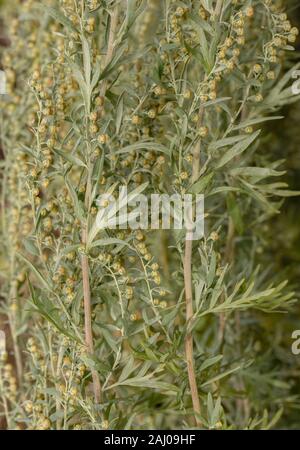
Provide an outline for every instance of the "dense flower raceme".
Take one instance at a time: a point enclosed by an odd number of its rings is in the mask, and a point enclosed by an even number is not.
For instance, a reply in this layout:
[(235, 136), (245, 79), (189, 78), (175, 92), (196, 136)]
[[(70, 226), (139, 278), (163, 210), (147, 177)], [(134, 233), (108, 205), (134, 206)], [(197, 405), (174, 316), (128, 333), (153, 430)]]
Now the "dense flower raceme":
[[(272, 367), (271, 337), (261, 337), (267, 313), (290, 309), (295, 296), (279, 273), (276, 277), (258, 265), (263, 247), (256, 244), (262, 227), (278, 214), (284, 197), (294, 195), (282, 180), (284, 164), (264, 151), (265, 121), (280, 120), (279, 108), (299, 100), (291, 88), (296, 66), (289, 61), (299, 31), (291, 24), (280, 1), (262, 0), (242, 1), (78, 0), (14, 1), (3, 5), (2, 14), (11, 44), (0, 56), (7, 79), (7, 94), (1, 97), (3, 163), (2, 170), (1, 318), (7, 337), (8, 354), (2, 354), (0, 382), (1, 408), (7, 428), (29, 429), (186, 428), (262, 428), (275, 426), (282, 414), (298, 401), (288, 394), (285, 380), (278, 381)], [(147, 194), (205, 194), (205, 238), (188, 244), (184, 230), (155, 231), (123, 229), (95, 229), (100, 194), (116, 194), (124, 184), (130, 192)]]

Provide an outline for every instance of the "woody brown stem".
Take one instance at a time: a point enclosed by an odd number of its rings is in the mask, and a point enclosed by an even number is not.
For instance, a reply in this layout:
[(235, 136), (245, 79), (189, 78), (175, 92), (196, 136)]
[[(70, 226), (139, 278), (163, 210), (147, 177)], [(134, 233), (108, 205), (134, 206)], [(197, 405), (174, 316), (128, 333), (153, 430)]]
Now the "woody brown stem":
[[(201, 426), (201, 423), (198, 417), (197, 417), (201, 412), (197, 383), (195, 372), (194, 364), (193, 345), (193, 337), (192, 333), (188, 331), (186, 335), (185, 342), (185, 351), (188, 374), (189, 383), (194, 413), (197, 426)], [(186, 306), (186, 321), (188, 327), (193, 316), (193, 305), (192, 282), (192, 240), (188, 240), (188, 236), (186, 236), (185, 246), (184, 267), (185, 292)]]
[[(90, 279), (90, 272), (88, 256), (86, 255), (82, 255), (81, 262), (83, 286), (84, 305), (85, 341), (89, 354), (93, 356), (94, 352), (92, 326), (91, 296)], [(107, 51), (105, 61), (105, 67), (109, 64), (112, 58), (113, 54), (116, 31), (117, 31), (118, 15), (118, 6), (116, 6), (112, 14), (111, 19), (110, 32), (109, 34)], [(88, 175), (86, 187), (85, 202), (85, 206), (87, 211), (88, 216), (91, 205), (92, 182), (91, 175), (92, 168), (90, 163), (88, 166)], [(98, 372), (92, 368), (91, 374), (92, 373), (94, 397), (96, 403), (101, 402), (101, 385)], [(85, 247), (87, 243), (88, 233), (88, 219), (83, 227), (82, 234), (82, 243)], [(100, 96), (105, 97), (107, 86), (107, 80), (104, 79), (100, 87)]]
[[(93, 336), (92, 332), (91, 309), (91, 296), (89, 276), (89, 264), (88, 257), (83, 254), (81, 262), (82, 270), (83, 286), (84, 304), (85, 336), (85, 341), (90, 355), (94, 354)], [(93, 383), (93, 387), (95, 402), (98, 403), (101, 401), (101, 386), (99, 376), (96, 370), (93, 369), (91, 373), (92, 373)], [(82, 237), (86, 236), (85, 230)]]
[[(193, 336), (191, 332), (187, 331), (185, 342), (185, 352), (187, 367), (189, 383), (196, 424), (198, 427), (202, 426), (198, 416), (201, 412), (200, 402), (195, 371), (194, 362)], [(193, 298), (192, 275), (192, 243), (193, 231), (187, 231), (185, 243), (184, 264), (184, 281), (185, 289), (186, 311), (186, 322), (188, 328), (193, 317)], [(198, 179), (200, 170), (201, 139), (199, 139), (194, 148), (193, 154), (192, 183)], [(202, 123), (205, 108), (201, 107), (199, 113), (199, 117), (197, 126), (200, 127)]]
[[(197, 426), (201, 426), (201, 423), (198, 417), (201, 411), (199, 396), (195, 372), (194, 363), (193, 338), (192, 334), (188, 330), (185, 341), (185, 351), (187, 364), (189, 383), (190, 387), (195, 418)], [(192, 277), (192, 235), (187, 231), (185, 244), (184, 267), (184, 280), (185, 288), (186, 310), (186, 321), (188, 327), (193, 317), (193, 300)], [(201, 139), (199, 139), (194, 147), (193, 153), (192, 180), (192, 184), (199, 178), (200, 168), (201, 144)], [(217, 20), (220, 16), (222, 10), (223, 0), (217, 0), (215, 11), (215, 16)], [(204, 115), (204, 107), (201, 105), (199, 112), (197, 127), (200, 128), (202, 124)], [(207, 77), (205, 77), (206, 82)]]

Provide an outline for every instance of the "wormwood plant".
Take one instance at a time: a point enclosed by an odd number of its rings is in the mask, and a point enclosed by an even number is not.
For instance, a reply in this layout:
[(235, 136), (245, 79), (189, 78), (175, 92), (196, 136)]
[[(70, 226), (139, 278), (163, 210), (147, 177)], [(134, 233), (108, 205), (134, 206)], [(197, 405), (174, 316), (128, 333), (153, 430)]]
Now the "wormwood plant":
[[(290, 191), (283, 179), (284, 163), (265, 151), (265, 122), (282, 120), (279, 109), (299, 99), (292, 89), (292, 74), (300, 65), (288, 62), (299, 31), (289, 21), (282, 1), (265, 0), (198, 0), (191, 1), (151, 0), (44, 0), (11, 1), (3, 7), (5, 22), (12, 46), (1, 55), (7, 79), (7, 94), (1, 100), (3, 162), (2, 167), (1, 240), (2, 327), (6, 332), (9, 355), (3, 354), (0, 369), (0, 389), (2, 412), (8, 428), (42, 429), (231, 428), (272, 428), (300, 402), (284, 372), (284, 358), (278, 358), (278, 352), (291, 351), (275, 343), (266, 317), (289, 311), (295, 297), (284, 278), (263, 265), (264, 229), (279, 212), (284, 198), (299, 193)], [(119, 187), (125, 185), (129, 191), (128, 203), (139, 194), (205, 194), (205, 237), (193, 242), (190, 231), (166, 230), (99, 229), (96, 218), (108, 204), (96, 204), (101, 193), (117, 196)]]

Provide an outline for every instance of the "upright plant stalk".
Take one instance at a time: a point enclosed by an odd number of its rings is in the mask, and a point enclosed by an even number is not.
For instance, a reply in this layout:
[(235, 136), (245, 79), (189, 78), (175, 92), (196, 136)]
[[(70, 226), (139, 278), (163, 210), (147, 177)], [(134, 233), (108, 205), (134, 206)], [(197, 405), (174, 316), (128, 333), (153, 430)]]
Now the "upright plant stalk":
[[(85, 341), (90, 355), (94, 355), (94, 349), (92, 328), (91, 307), (91, 294), (89, 274), (90, 273), (88, 256), (83, 253), (81, 262), (82, 272), (83, 289), (84, 303), (84, 312), (85, 334)], [(93, 389), (95, 402), (98, 403), (101, 401), (101, 386), (99, 376), (96, 370), (92, 368)], [(91, 168), (89, 163), (88, 168), (88, 175), (85, 198), (85, 205), (87, 212), (90, 208), (91, 196)], [(83, 227), (82, 234), (82, 243), (84, 246), (87, 244), (88, 232), (88, 216), (87, 220)]]
[[(185, 340), (185, 351), (189, 382), (191, 393), (193, 408), (195, 414), (195, 418), (197, 426), (202, 425), (198, 417), (197, 417), (201, 412), (199, 397), (196, 378), (194, 365), (193, 344), (193, 337), (192, 333), (188, 331)], [(186, 322), (188, 327), (193, 315), (193, 305), (192, 282), (192, 246), (191, 233), (188, 232), (186, 236), (185, 246), (184, 267), (185, 299), (186, 297)]]
[[(192, 243), (193, 231), (187, 230), (185, 243), (184, 266), (184, 282), (185, 288), (186, 310), (186, 323), (188, 328), (193, 316), (193, 298), (192, 275)], [(195, 415), (195, 419), (197, 426), (202, 426), (198, 416), (201, 412), (201, 409), (195, 371), (194, 362), (193, 341), (193, 337), (192, 333), (188, 331), (185, 340), (185, 353), (187, 365), (189, 383), (191, 392), (193, 408)], [(201, 139), (199, 139), (194, 148), (193, 155), (192, 183), (196, 181), (199, 177), (200, 165)], [(199, 117), (197, 126), (200, 127), (203, 119), (204, 109), (202, 106), (199, 112)]]
[[(85, 341), (88, 348), (89, 353), (92, 355), (94, 352), (93, 337), (92, 333), (91, 310), (91, 297), (89, 277), (89, 265), (88, 258), (85, 254), (82, 257), (82, 268), (83, 288), (84, 302), (85, 324)], [(101, 401), (101, 386), (98, 374), (96, 370), (92, 369), (92, 373), (94, 394), (95, 402), (98, 403)], [(85, 238), (86, 234), (84, 231), (83, 236), (83, 243), (87, 243)]]
[[(0, 316), (8, 317), (12, 335), (16, 360), (0, 354), (0, 426), (15, 429), (138, 429), (142, 422), (145, 429), (186, 427), (217, 429), (268, 428), (294, 426), (294, 414), (289, 418), (291, 390), (284, 385), (297, 380), (296, 365), (281, 371), (283, 386), (272, 392), (267, 386), (279, 377), (272, 369), (273, 358), (284, 369), (285, 358), (277, 351), (289, 345), (284, 336), (272, 343), (262, 337), (267, 328), (262, 310), (269, 314), (276, 333), (290, 323), (290, 314), (277, 320), (274, 311), (291, 311), (295, 296), (284, 283), (276, 283), (277, 273), (265, 276), (254, 267), (264, 261), (270, 263), (279, 248), (269, 245), (273, 231), (259, 225), (270, 223), (279, 207), (279, 198), (289, 195), (283, 184), (271, 181), (281, 175), (281, 161), (275, 161), (277, 145), (271, 141), (265, 153), (257, 127), (285, 104), (291, 104), (291, 74), (299, 65), (286, 72), (292, 61), (284, 60), (284, 51), (300, 32), (290, 24), (279, 0), (180, 2), (152, 0), (69, 1), (47, 0), (40, 11), (40, 1), (23, 1), (3, 6), (13, 43), (3, 59), (8, 95), (0, 96), (5, 163), (0, 177), (3, 244), (0, 257), (0, 284), (4, 283), (0, 307)], [(193, 242), (197, 231), (187, 224), (182, 240), (178, 235), (173, 246), (173, 232), (158, 231), (161, 247), (157, 253), (150, 230), (110, 230), (107, 239), (96, 239), (98, 212), (93, 203), (99, 193), (110, 192), (119, 180), (133, 192), (146, 191), (167, 195), (187, 192), (206, 193), (207, 207), (213, 211), (209, 216), (209, 240)], [(76, 338), (83, 344), (88, 360), (105, 359), (107, 376), (94, 367), (87, 368)], [(171, 401), (179, 379), (185, 381), (187, 393), (184, 403)], [(245, 377), (242, 360), (255, 353), (251, 371), (254, 377)], [(254, 384), (262, 369), (268, 366), (259, 393)], [(164, 414), (148, 399), (153, 389), (156, 404), (163, 403)], [(242, 317), (251, 319), (252, 328), (244, 332)], [(171, 364), (156, 365), (162, 353)], [(255, 241), (265, 253), (252, 251)], [(204, 333), (194, 326), (200, 317)], [(98, 322), (104, 325), (103, 333), (96, 333)], [(174, 283), (174, 275), (179, 273), (185, 278)], [(23, 41), (32, 43), (25, 55)], [(22, 313), (34, 305), (34, 315)], [(188, 218), (195, 220), (195, 203)], [(220, 321), (220, 346), (218, 342), (218, 317)], [(77, 254), (78, 231), (81, 251)], [(106, 402), (115, 406), (103, 410)], [(231, 316), (230, 326), (223, 328)], [(238, 241), (244, 242), (240, 252)]]
[[(192, 242), (193, 231), (187, 230), (185, 243), (184, 266), (184, 278), (186, 307), (186, 323), (188, 328), (193, 316), (193, 297), (192, 274)], [(188, 331), (185, 339), (185, 351), (187, 366), (189, 382), (191, 393), (193, 408), (195, 415), (195, 419), (197, 426), (201, 426), (201, 422), (197, 416), (201, 414), (201, 409), (194, 364), (193, 336), (191, 332)], [(199, 176), (200, 170), (201, 138), (196, 143), (193, 152), (192, 183), (196, 182)], [(219, 20), (222, 10), (223, 0), (217, 0), (215, 11), (215, 19)], [(199, 116), (197, 124), (198, 128), (199, 129), (203, 121), (204, 111), (203, 105), (201, 106), (199, 112)]]
[[(90, 273), (88, 256), (84, 254), (81, 259), (82, 275), (83, 284), (85, 328), (85, 340), (89, 353), (93, 356), (94, 350), (91, 312), (91, 304)], [(109, 64), (112, 58), (117, 27), (118, 19), (118, 6), (116, 6), (112, 14), (111, 19), (110, 32), (109, 34), (107, 51), (105, 61), (105, 67)], [(98, 403), (101, 401), (101, 385), (98, 373), (95, 369), (92, 369), (93, 387), (95, 402)], [(91, 205), (91, 190), (92, 186), (90, 162), (88, 168), (88, 176), (86, 188), (85, 202), (85, 206), (88, 212)], [(88, 233), (88, 219), (82, 230), (82, 243), (85, 247), (87, 243)], [(107, 80), (103, 80), (100, 90), (100, 95), (104, 100), (107, 88)]]

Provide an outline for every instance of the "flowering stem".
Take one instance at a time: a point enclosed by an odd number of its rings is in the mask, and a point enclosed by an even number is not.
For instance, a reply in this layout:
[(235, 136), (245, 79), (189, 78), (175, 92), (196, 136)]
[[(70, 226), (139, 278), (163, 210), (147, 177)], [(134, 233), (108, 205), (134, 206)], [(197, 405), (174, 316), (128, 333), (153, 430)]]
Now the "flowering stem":
[[(193, 337), (191, 332), (187, 332), (185, 340), (185, 351), (188, 374), (189, 383), (190, 387), (193, 406), (197, 426), (201, 426), (201, 423), (197, 416), (200, 414), (201, 410), (198, 391), (196, 378), (194, 365), (193, 344)], [(186, 304), (186, 322), (188, 326), (193, 316), (193, 306), (192, 283), (192, 240), (187, 239), (192, 236), (189, 237), (187, 233), (185, 244), (184, 267), (185, 292)]]

